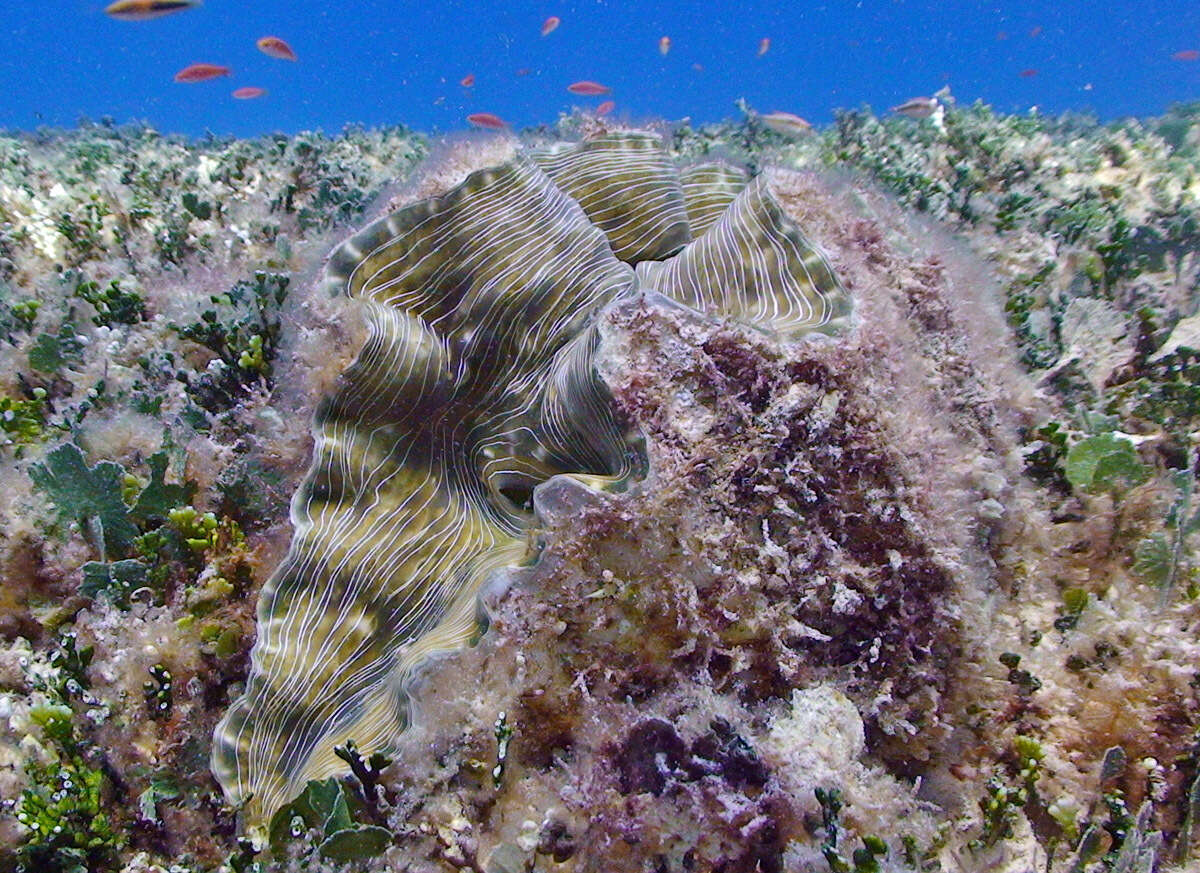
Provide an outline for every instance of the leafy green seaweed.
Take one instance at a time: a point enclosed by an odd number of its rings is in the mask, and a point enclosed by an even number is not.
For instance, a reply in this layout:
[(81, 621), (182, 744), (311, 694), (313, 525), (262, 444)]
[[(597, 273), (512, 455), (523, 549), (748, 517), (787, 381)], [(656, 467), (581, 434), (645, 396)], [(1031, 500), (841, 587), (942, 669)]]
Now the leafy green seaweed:
[(276, 354), (280, 328), (280, 309), (287, 295), (289, 276), (261, 271), (250, 281), (239, 281), (225, 293), (209, 297), (210, 307), (203, 311), (198, 321), (185, 325), (171, 325), (181, 337), (208, 348), (218, 358), (207, 370), (188, 379), (188, 392), (201, 407), (211, 412), (220, 412), (232, 408), (249, 387), (263, 380), (271, 384), (271, 366)]
[(1147, 581), (1161, 588), (1165, 597), (1173, 590), (1186, 564), (1185, 545), (1188, 537), (1200, 530), (1200, 509), (1192, 510), (1192, 503), (1195, 481), (1191, 471), (1195, 458), (1189, 456), (1189, 467), (1174, 474), (1173, 481), (1176, 488), (1176, 496), (1167, 514), (1164, 532), (1157, 532), (1139, 541), (1135, 548), (1133, 571)]
[(60, 520), (66, 523), (77, 522), (88, 535), (92, 536), (99, 551), (103, 554), (120, 559), (128, 553), (138, 532), (122, 499), (123, 469), (119, 464), (104, 460), (89, 468), (80, 447), (72, 443), (64, 443), (49, 453), (44, 462), (32, 465), (30, 475), (34, 482), (50, 499)]
[(153, 823), (159, 823), (158, 803), (178, 799), (184, 794), (182, 788), (177, 778), (171, 772), (162, 772), (151, 778), (149, 786), (139, 795), (138, 800), (139, 813), (144, 820)]
[(53, 374), (66, 364), (79, 359), (83, 346), (77, 335), (74, 323), (69, 318), (62, 323), (56, 334), (46, 333), (39, 333), (28, 349), (28, 359), (30, 367), (37, 372), (49, 374)]
[(105, 593), (115, 604), (125, 609), (130, 605), (130, 594), (146, 585), (149, 579), (149, 570), (146, 565), (134, 558), (109, 563), (99, 562), (88, 562), (82, 566), (83, 580), (79, 589), (80, 595), (95, 598)]
[(1138, 459), (1133, 442), (1125, 436), (1113, 433), (1101, 433), (1084, 439), (1073, 445), (1067, 453), (1064, 465), (1064, 473), (1067, 479), (1076, 490), (1092, 492), (1117, 492), (1142, 482), (1148, 477), (1148, 472)]
[(157, 452), (147, 460), (150, 471), (150, 481), (141, 491), (129, 514), (132, 520), (143, 525), (149, 522), (166, 523), (171, 510), (190, 504), (196, 488), (195, 482), (187, 482), (182, 485), (165, 483), (165, 473), (168, 462), (167, 452)]
[(0, 395), (0, 433), (5, 434), (0, 440), (0, 445), (13, 444), (19, 446), (36, 442), (43, 437), (45, 425), (45, 400), (47, 393), (42, 387), (33, 388), (30, 398), (14, 398)]
[(339, 780), (331, 777), (323, 781), (312, 780), (297, 798), (277, 811), (271, 820), (268, 831), (271, 850), (278, 857), (282, 857), (291, 841), (300, 838), (307, 831), (315, 831), (317, 852), (322, 856), (333, 861), (351, 861), (373, 857), (382, 853), (392, 841), (392, 833), (384, 827), (356, 822), (348, 796)]
[(103, 771), (85, 760), (82, 744), (74, 734), (71, 708), (61, 704), (47, 704), (31, 708), (30, 717), (56, 752), (57, 762), (47, 765), (33, 757), (24, 764), (30, 785), (23, 790), (16, 807), (16, 818), (27, 830), (23, 843), (17, 850), (18, 870), (46, 873), (79, 873), (108, 867), (121, 841), (120, 836), (112, 827), (104, 799), (107, 780)]
[(92, 320), (97, 326), (110, 326), (114, 324), (136, 324), (145, 319), (147, 315), (144, 300), (135, 292), (122, 290), (118, 281), (114, 279), (103, 289), (96, 281), (83, 281), (76, 287), (75, 294), (93, 306), (98, 314)]

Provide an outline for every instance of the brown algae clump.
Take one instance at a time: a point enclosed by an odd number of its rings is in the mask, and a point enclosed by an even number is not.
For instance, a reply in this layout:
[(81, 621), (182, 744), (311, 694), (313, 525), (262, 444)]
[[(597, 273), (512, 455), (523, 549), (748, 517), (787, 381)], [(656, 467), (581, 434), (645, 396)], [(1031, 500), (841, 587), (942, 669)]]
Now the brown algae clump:
[(525, 151), (501, 166), (475, 172), (451, 192), (395, 211), (347, 240), (331, 257), (327, 282), (363, 303), (370, 334), (358, 357), (316, 412), (313, 463), (291, 505), (295, 535), (288, 555), (264, 588), (258, 608), (258, 632), (247, 689), (216, 729), (212, 767), (231, 801), (245, 801), (249, 823), (261, 823), (311, 781), (345, 769), (333, 750), (351, 740), (366, 753), (388, 748), (406, 727), (412, 710), (405, 682), (429, 656), (467, 646), (485, 626), (477, 595), (491, 572), (532, 558), (533, 488), (559, 475), (593, 489), (620, 490), (646, 471), (640, 439), (626, 428), (592, 359), (599, 341), (596, 317), (608, 304), (654, 293), (707, 313), (728, 316), (792, 338), (847, 323), (850, 304), (828, 264), (781, 209), (767, 182), (715, 164), (678, 169), (652, 135), (619, 132), (580, 144)]

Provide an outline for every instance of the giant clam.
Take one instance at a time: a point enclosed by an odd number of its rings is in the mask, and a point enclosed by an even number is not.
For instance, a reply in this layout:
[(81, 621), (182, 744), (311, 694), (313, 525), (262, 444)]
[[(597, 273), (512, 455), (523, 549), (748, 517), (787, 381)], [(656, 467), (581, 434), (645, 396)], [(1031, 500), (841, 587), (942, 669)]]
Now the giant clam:
[(477, 594), (493, 570), (532, 558), (529, 533), (537, 524), (532, 490), (553, 477), (566, 475), (594, 489), (621, 489), (644, 474), (645, 462), (636, 433), (627, 432), (594, 365), (598, 316), (605, 307), (638, 294), (656, 294), (713, 316), (726, 317), (790, 338), (835, 329), (849, 319), (849, 301), (825, 259), (776, 203), (768, 174), (752, 178), (722, 163), (675, 167), (656, 136), (625, 131), (581, 143), (522, 151), (504, 165), (475, 172), (450, 193), (401, 208), (354, 235), (332, 254), (325, 280), (359, 302), (370, 329), (365, 346), (315, 416), (313, 462), (291, 505), (295, 535), (289, 553), (260, 593), (258, 631), (247, 688), (216, 729), (212, 767), (230, 799), (245, 802), (248, 821), (261, 823), (311, 781), (344, 769), (333, 749), (351, 739), (364, 753), (388, 748), (412, 716), (406, 681), (430, 656), (468, 645), (486, 625)]

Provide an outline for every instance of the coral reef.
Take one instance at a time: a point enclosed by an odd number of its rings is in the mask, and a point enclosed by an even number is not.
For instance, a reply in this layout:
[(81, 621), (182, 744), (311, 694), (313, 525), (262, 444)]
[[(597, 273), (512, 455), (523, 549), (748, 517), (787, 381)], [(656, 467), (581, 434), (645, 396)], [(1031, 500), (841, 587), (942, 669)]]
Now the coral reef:
[(946, 112), (925, 121), (847, 110), (829, 130), (781, 136), (749, 109), (742, 123), (659, 128), (682, 181), (685, 225), (706, 230), (750, 177), (767, 181), (779, 208), (821, 248), (855, 306), (854, 322), (831, 336), (773, 334), (753, 327), (765, 310), (703, 314), (637, 295), (594, 317), (592, 358), (619, 421), (641, 435), (646, 469), (626, 490), (596, 490), (559, 476), (536, 488), (516, 536), (538, 561), (493, 575), (482, 593), (491, 624), (475, 645), (434, 657), (411, 679), (412, 722), (383, 758), (360, 736), (348, 736), (332, 764), (349, 775), (307, 782), (272, 820), (265, 847), (250, 844), (208, 767), (212, 732), (249, 677), (255, 601), (289, 549), (288, 507), (314, 450), (309, 423), (369, 337), (359, 304), (328, 296), (320, 262), (351, 227), (453, 188), (475, 171), (542, 148), (547, 172), (579, 154), (551, 144), (614, 135), (609, 122), (580, 114), (521, 138), (475, 137), (433, 146), (435, 157), (410, 177), (428, 144), (401, 130), (190, 143), (112, 125), (0, 138), (0, 573), (0, 869), (183, 871), (339, 867), (406, 870), (1193, 870), (1200, 812), (1196, 499), (1199, 114), (1193, 105), (1145, 121), (1000, 115), (941, 96)]

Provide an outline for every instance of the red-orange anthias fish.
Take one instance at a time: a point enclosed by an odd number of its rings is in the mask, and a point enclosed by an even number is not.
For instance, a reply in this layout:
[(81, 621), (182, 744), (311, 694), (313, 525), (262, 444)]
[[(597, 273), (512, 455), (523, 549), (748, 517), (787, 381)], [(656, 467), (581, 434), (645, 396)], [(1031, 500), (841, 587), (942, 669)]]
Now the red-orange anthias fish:
[(136, 21), (152, 19), (201, 5), (199, 0), (117, 0), (105, 8), (105, 14), (117, 19)]
[(460, 80), (460, 85), (465, 88), (473, 87), (475, 83), (475, 78), (474, 74), (468, 74)]
[(481, 112), (471, 114), (466, 116), (466, 120), (474, 126), (486, 129), (495, 130), (503, 130), (508, 128), (508, 124), (498, 116), (492, 113)]
[(611, 93), (611, 88), (592, 81), (584, 80), (575, 82), (567, 86), (567, 90), (574, 94), (588, 96), (597, 96)]
[(665, 35), (660, 38), (658, 46), (661, 55), (665, 56), (669, 53), (671, 46), (671, 38)]
[(612, 112), (616, 105), (614, 101), (610, 100), (605, 100), (596, 107), (595, 112), (596, 116), (604, 116)]
[(231, 75), (231, 69), (226, 66), (204, 63), (190, 64), (175, 74), (173, 81), (187, 83), (200, 82), (223, 76)]
[(241, 100), (246, 100), (260, 98), (269, 93), (261, 87), (248, 86), (236, 89), (232, 93), (233, 98)]
[(1172, 54), (1171, 58), (1176, 61), (1192, 62), (1200, 60), (1200, 51), (1192, 49), (1178, 51)]
[(762, 38), (759, 44), (757, 53), (758, 57), (762, 57), (769, 51), (771, 44), (771, 40), (768, 38)]
[(559, 27), (561, 21), (559, 17), (555, 16), (547, 17), (541, 26), (540, 32), (543, 37), (547, 36)]
[(297, 61), (297, 56), (289, 44), (281, 38), (274, 36), (264, 36), (256, 41), (257, 48), (265, 54), (273, 58), (292, 61)]

